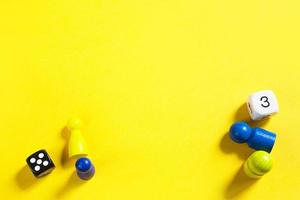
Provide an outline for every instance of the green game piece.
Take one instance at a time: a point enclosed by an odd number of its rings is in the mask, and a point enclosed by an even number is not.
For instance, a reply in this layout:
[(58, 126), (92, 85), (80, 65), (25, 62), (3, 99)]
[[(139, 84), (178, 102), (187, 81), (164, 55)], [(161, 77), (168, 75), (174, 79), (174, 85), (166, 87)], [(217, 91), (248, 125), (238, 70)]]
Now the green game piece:
[(247, 176), (248, 176), (251, 178), (259, 178), (261, 177), (272, 169), (272, 159), (269, 153), (268, 153), (264, 151), (256, 151), (248, 158), (244, 165), (244, 170)]

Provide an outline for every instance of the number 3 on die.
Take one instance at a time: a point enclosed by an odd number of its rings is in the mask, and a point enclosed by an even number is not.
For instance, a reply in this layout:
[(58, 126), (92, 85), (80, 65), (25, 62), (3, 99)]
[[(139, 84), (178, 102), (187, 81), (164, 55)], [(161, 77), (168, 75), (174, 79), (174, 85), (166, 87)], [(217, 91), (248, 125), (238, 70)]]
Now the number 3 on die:
[(278, 112), (279, 110), (278, 102), (276, 97), (273, 91), (269, 90), (265, 90), (263, 91), (259, 91), (254, 93), (249, 96), (247, 104), (248, 109), (251, 119), (255, 120), (259, 120), (263, 118), (274, 114)]
[(261, 104), (262, 107), (267, 108), (270, 106), (270, 102), (268, 101), (268, 97), (266, 96), (262, 96), (260, 99), (260, 101), (264, 102)]

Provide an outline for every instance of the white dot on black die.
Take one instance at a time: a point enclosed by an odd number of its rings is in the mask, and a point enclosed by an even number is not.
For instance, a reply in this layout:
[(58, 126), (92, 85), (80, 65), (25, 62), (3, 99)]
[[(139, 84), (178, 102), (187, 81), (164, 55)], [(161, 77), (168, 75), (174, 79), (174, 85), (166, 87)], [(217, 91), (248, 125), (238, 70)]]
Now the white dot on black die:
[(40, 160), (39, 158), (37, 161), (37, 164), (41, 164), (42, 162), (41, 158)]
[(38, 156), (39, 158), (43, 158), (44, 156), (44, 154), (43, 153), (39, 153)]
[(35, 171), (39, 171), (40, 169), (40, 165), (39, 167), (38, 165), (34, 167), (34, 169)]
[(45, 166), (46, 166), (50, 163), (48, 161), (44, 161), (43, 164)]
[(32, 157), (30, 160), (30, 163), (35, 163), (36, 159)]

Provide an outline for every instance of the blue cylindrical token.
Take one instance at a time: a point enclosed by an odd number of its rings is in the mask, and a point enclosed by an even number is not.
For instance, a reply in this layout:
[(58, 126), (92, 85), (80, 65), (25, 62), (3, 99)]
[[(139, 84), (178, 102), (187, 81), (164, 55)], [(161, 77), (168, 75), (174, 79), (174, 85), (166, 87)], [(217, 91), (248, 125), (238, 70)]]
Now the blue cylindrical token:
[(248, 141), (247, 142), (249, 146), (250, 147), (256, 150), (261, 150), (265, 151), (269, 153), (271, 152), (275, 142), (276, 136), (275, 134), (269, 131), (259, 128), (253, 128), (252, 130), (252, 134)]
[(94, 173), (95, 173), (95, 169), (92, 163), (89, 158), (84, 157), (83, 158), (79, 158), (76, 162), (75, 166), (76, 168), (78, 177), (83, 180), (88, 180), (93, 177)]

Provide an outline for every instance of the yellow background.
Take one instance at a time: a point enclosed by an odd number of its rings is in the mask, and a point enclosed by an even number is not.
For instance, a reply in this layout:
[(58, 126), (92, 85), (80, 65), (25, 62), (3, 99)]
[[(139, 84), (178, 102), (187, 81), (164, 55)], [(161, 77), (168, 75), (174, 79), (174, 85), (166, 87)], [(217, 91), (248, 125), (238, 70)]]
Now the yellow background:
[[(299, 48), (300, 44), (300, 2), (296, 0), (254, 0), (250, 1), (232, 0), (83, 0), (23, 1), (12, 0), (0, 2), (0, 125), (1, 137), (0, 141), (1, 163), (0, 193), (3, 199), (160, 199), (286, 199), (299, 199), (300, 179), (299, 132), (300, 94), (299, 90), (300, 68)], [(261, 89), (273, 89), (279, 99), (280, 113), (268, 120), (253, 124), (275, 132), (279, 134), (272, 155), (274, 159), (274, 169), (259, 181), (250, 181), (239, 169), (252, 151), (245, 145), (233, 144), (226, 134), (231, 124), (237, 120), (248, 120), (244, 104), (249, 94)], [(83, 132), (89, 146), (90, 154), (96, 168), (95, 178), (87, 182), (80, 181), (74, 174), (74, 167), (65, 158), (64, 150), (67, 142), (62, 130), (69, 118), (78, 115), (84, 122)], [(26, 166), (25, 160), (32, 152), (45, 147), (57, 166), (49, 176), (35, 180)]]

